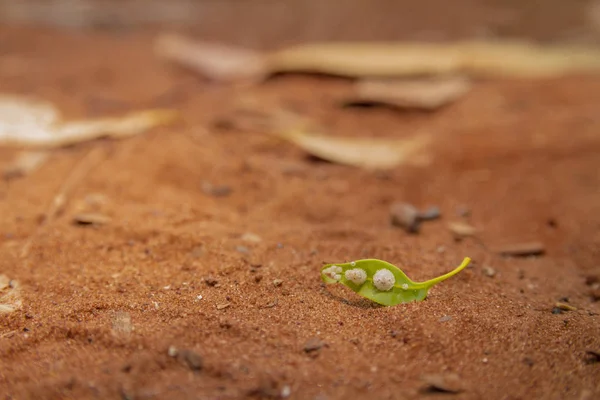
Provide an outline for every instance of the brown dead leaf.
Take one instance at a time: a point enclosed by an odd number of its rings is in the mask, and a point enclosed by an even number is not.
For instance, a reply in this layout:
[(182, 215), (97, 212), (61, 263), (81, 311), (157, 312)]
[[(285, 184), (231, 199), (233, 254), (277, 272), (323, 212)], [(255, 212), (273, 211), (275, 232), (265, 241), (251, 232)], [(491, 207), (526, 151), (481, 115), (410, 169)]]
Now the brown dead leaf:
[(274, 134), (298, 146), (310, 154), (327, 161), (369, 169), (390, 169), (404, 164), (423, 165), (430, 162), (430, 158), (425, 150), (432, 140), (428, 134), (417, 134), (410, 138), (404, 139), (361, 138), (347, 137), (339, 137), (308, 133), (300, 131), (281, 131)]
[(3, 177), (8, 180), (25, 176), (32, 172), (44, 163), (49, 158), (49, 153), (44, 151), (25, 151), (18, 154), (11, 164), (4, 168), (3, 173)]
[(401, 80), (382, 79), (360, 81), (356, 84), (354, 93), (344, 103), (349, 104), (383, 104), (401, 108), (414, 108), (432, 110), (452, 102), (464, 95), (470, 90), (471, 84), (466, 78), (459, 76), (450, 76), (433, 79)]
[(246, 49), (232, 47), (213, 43), (194, 41), (183, 36), (174, 34), (163, 34), (156, 39), (155, 51), (158, 56), (186, 67), (192, 69), (210, 79), (219, 81), (254, 80), (262, 78), (265, 73), (265, 60), (261, 53)]
[(458, 393), (464, 390), (462, 389), (461, 379), (456, 373), (442, 373), (440, 374), (428, 374), (421, 377), (422, 380), (425, 384), (424, 391), (431, 392), (454, 393)]

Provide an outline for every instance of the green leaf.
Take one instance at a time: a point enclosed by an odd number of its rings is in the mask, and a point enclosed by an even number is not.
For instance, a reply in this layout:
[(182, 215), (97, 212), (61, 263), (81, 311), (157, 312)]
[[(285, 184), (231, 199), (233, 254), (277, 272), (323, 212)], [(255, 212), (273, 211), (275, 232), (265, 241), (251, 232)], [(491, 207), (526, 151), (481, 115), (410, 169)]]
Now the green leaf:
[(467, 256), (460, 265), (452, 271), (439, 277), (423, 282), (415, 282), (408, 278), (405, 273), (395, 266), (385, 261), (374, 259), (359, 260), (341, 264), (326, 264), (321, 271), (321, 277), (327, 284), (340, 283), (348, 287), (358, 294), (379, 304), (389, 306), (416, 301), (422, 301), (427, 297), (428, 291), (431, 287), (455, 275), (461, 271), (470, 263), (471, 259)]

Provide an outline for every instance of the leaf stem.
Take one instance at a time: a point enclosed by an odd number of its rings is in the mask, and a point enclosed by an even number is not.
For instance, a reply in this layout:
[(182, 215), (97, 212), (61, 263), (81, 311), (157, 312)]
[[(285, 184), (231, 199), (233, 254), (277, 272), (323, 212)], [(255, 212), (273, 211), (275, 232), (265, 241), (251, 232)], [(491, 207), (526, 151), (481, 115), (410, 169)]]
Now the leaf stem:
[(436, 284), (441, 282), (457, 274), (465, 268), (466, 268), (472, 259), (468, 257), (465, 257), (461, 264), (453, 270), (443, 275), (433, 279), (423, 282), (415, 282), (415, 288), (429, 288)]

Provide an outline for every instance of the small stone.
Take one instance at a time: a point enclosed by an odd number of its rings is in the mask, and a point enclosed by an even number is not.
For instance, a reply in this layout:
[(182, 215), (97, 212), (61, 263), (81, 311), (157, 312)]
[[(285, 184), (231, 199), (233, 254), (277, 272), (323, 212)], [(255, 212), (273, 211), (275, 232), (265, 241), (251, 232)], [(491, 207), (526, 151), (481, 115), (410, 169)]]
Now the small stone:
[(237, 252), (244, 254), (248, 254), (250, 251), (247, 247), (243, 246), (236, 246), (235, 248)]
[(406, 203), (394, 203), (391, 207), (390, 212), (391, 224), (394, 226), (399, 227), (405, 230), (410, 233), (417, 233), (419, 230), (420, 221), (419, 216), (419, 212), (413, 205)]
[(290, 396), (291, 394), (291, 390), (290, 386), (286, 385), (282, 388), (280, 396), (283, 398), (286, 398)]
[(216, 309), (218, 310), (222, 310), (227, 308), (230, 307), (231, 304), (229, 303), (226, 303), (222, 304), (216, 305)]
[(589, 350), (587, 350), (585, 355), (584, 362), (587, 364), (593, 364), (600, 363), (600, 352), (593, 351)]
[(274, 279), (273, 281), (273, 285), (276, 287), (278, 287), (282, 286), (283, 282), (283, 280), (279, 279)]
[(259, 236), (255, 234), (248, 232), (249, 233), (245, 233), (241, 236), (241, 240), (251, 243), (258, 243), (262, 241), (262, 238)]
[(496, 273), (495, 269), (489, 266), (483, 266), (482, 270), (484, 274), (485, 275), (491, 278), (495, 276), (496, 274)]
[(178, 359), (187, 365), (191, 370), (198, 371), (203, 368), (203, 359), (200, 355), (193, 351), (189, 350), (181, 350), (178, 355)]
[(452, 317), (447, 315), (442, 317), (439, 320), (439, 322), (444, 322), (451, 321), (452, 319)]
[(168, 355), (171, 357), (176, 357), (178, 354), (178, 350), (175, 346), (171, 345), (168, 349)]
[(306, 353), (310, 353), (319, 350), (326, 345), (323, 341), (316, 337), (313, 337), (306, 342), (304, 346), (304, 350)]
[(229, 196), (232, 192), (231, 186), (223, 185), (214, 185), (209, 182), (203, 182), (201, 186), (201, 190), (206, 194), (215, 197), (224, 197)]
[(433, 207), (430, 207), (424, 211), (419, 213), (418, 218), (423, 221), (435, 220), (441, 217), (441, 213), (440, 208), (436, 206), (431, 206)]
[(73, 216), (73, 220), (76, 224), (83, 225), (103, 225), (109, 223), (112, 219), (100, 213), (79, 213)]
[(254, 278), (254, 279), (256, 283), (260, 283), (263, 277), (261, 276), (263, 275), (258, 274), (260, 275), (256, 275)]
[(204, 282), (209, 286), (211, 287), (215, 287), (218, 283), (218, 280), (215, 278), (211, 276), (209, 276), (204, 278)]

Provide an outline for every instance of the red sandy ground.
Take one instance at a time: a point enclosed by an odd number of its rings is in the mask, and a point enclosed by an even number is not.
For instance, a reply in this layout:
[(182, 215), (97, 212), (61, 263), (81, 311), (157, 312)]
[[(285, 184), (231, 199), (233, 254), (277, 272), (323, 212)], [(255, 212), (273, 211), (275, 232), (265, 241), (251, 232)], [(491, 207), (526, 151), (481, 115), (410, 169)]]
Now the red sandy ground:
[[(119, 142), (99, 141), (57, 151), (45, 165), (26, 177), (1, 184), (0, 191), (0, 272), (19, 282), (24, 308), (0, 317), (0, 399), (116, 398), (131, 399), (220, 399), (286, 397), (293, 399), (406, 399), (436, 396), (464, 399), (600, 399), (600, 366), (587, 351), (600, 352), (600, 303), (594, 302), (592, 278), (600, 273), (600, 77), (576, 77), (539, 81), (481, 81), (467, 97), (435, 113), (404, 113), (382, 108), (342, 109), (334, 101), (350, 88), (348, 81), (318, 77), (281, 76), (254, 88), (237, 90), (204, 82), (194, 74), (162, 64), (152, 56), (152, 34), (71, 34), (6, 28), (1, 29), (0, 85), (2, 92), (34, 94), (56, 102), (68, 117), (98, 116), (156, 105), (182, 110), (184, 122)], [(399, 168), (388, 173), (375, 173), (312, 160), (297, 148), (264, 135), (212, 128), (213, 121), (225, 115), (242, 92), (266, 104), (289, 104), (327, 128), (331, 135), (401, 137), (422, 128), (435, 134), (434, 163), (426, 168)], [(453, 269), (466, 255), (474, 259), (473, 267), (432, 289), (426, 301), (386, 308), (376, 306), (340, 286), (324, 287), (318, 274), (322, 263), (374, 257), (397, 264), (414, 280), (429, 279)], [(425, 223), (417, 236), (389, 225), (389, 206), (399, 200), (422, 208), (437, 204), (444, 214), (440, 220)], [(40, 220), (70, 174), (94, 148), (101, 160), (68, 194), (65, 210), (40, 228)], [(71, 217), (85, 197), (98, 192), (109, 200), (103, 210), (113, 221), (100, 227), (73, 225)], [(548, 252), (540, 257), (502, 258), (488, 248), (533, 240), (543, 241)], [(423, 374), (458, 374), (457, 394), (424, 394)], [(463, 219), (481, 230), (482, 244), (473, 238), (455, 242), (445, 224)], [(170, 346), (195, 352), (204, 362), (199, 372), (167, 353)], [(215, 197), (201, 190), (204, 181), (232, 188), (229, 196)], [(552, 314), (554, 303), (565, 298), (578, 310)], [(310, 354), (303, 349), (311, 337), (327, 344)], [(1, 149), (0, 167), (7, 166), (16, 152)], [(132, 332), (119, 325), (119, 315), (130, 315)], [(18, 257), (27, 240), (32, 240), (28, 256)], [(485, 265), (498, 271), (494, 278), (484, 275)], [(459, 208), (470, 209), (470, 218), (458, 217)], [(260, 237), (260, 242), (244, 240), (248, 232)]]

